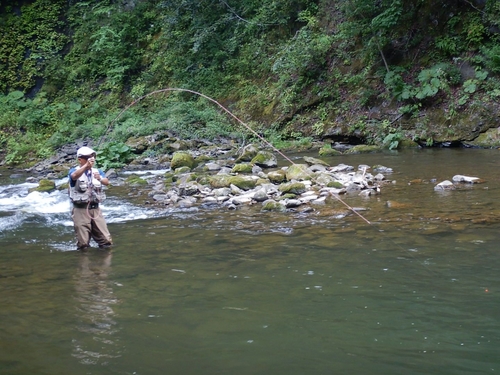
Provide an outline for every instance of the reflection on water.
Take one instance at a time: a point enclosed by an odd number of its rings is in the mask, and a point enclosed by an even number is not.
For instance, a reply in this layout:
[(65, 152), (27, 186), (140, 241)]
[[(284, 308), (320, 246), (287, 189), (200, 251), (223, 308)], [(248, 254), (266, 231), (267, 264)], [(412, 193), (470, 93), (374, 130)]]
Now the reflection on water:
[(82, 253), (79, 257), (78, 271), (75, 275), (75, 284), (77, 307), (77, 330), (85, 335), (71, 339), (74, 347), (73, 356), (79, 359), (80, 363), (88, 365), (107, 365), (110, 358), (116, 358), (120, 356), (117, 341), (117, 334), (119, 330), (115, 317), (113, 306), (119, 302), (114, 293), (108, 275), (111, 269), (112, 252), (101, 252), (97, 254)]
[[(122, 212), (109, 225), (117, 244), (112, 254), (93, 249), (87, 254), (59, 250), (72, 240), (71, 229), (58, 221), (29, 219), (0, 235), (0, 373), (9, 375), (40, 374), (145, 374), (261, 374), (284, 375), (360, 374), (365, 375), (488, 374), (500, 372), (500, 321), (499, 316), (500, 254), (498, 247), (500, 228), (500, 173), (497, 150), (426, 150), (419, 152), (362, 155), (336, 159), (330, 163), (384, 165), (395, 169), (381, 195), (366, 200), (355, 196), (344, 197), (351, 207), (360, 207), (370, 226), (333, 200), (311, 212), (263, 213), (255, 206), (232, 211), (197, 211), (170, 213), (160, 218), (122, 220)], [(433, 190), (434, 182), (452, 178), (456, 173), (487, 179), (483, 185), (465, 186), (444, 195)], [(118, 196), (113, 199), (108, 212), (112, 215), (122, 209)]]

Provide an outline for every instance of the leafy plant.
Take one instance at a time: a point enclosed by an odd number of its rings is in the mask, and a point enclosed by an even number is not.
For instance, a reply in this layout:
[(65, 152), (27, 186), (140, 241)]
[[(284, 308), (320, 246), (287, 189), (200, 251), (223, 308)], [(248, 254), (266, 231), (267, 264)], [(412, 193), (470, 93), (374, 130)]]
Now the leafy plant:
[(389, 133), (384, 139), (382, 143), (386, 148), (387, 146), (389, 150), (393, 150), (398, 148), (399, 142), (401, 141), (402, 137), (401, 133), (397, 132), (398, 133)]
[(111, 168), (118, 168), (123, 166), (127, 163), (132, 159), (132, 151), (130, 147), (123, 143), (119, 142), (110, 142), (103, 147), (99, 152), (98, 159), (100, 166), (103, 170), (107, 170)]

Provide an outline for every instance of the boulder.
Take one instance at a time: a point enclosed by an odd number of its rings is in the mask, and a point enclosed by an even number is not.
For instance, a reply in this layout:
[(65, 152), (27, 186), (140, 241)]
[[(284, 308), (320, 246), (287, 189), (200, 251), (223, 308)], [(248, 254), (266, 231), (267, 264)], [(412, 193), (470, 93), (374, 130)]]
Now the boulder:
[(267, 177), (272, 183), (279, 184), (285, 181), (286, 179), (286, 174), (284, 170), (275, 170), (277, 171), (272, 171), (267, 174)]
[(307, 164), (291, 164), (286, 170), (286, 179), (289, 181), (295, 180), (299, 181), (303, 180), (307, 180), (311, 179), (312, 175), (312, 173), (306, 169), (308, 168)]
[(303, 193), (307, 190), (305, 185), (301, 182), (289, 182), (291, 183), (286, 183), (279, 186), (279, 191), (283, 194), (290, 194), (299, 195)]
[(239, 150), (238, 155), (236, 162), (248, 162), (252, 160), (257, 154), (258, 152), (258, 148), (253, 144), (249, 144)]
[(243, 190), (249, 190), (255, 188), (256, 184), (258, 178), (255, 178), (255, 176), (243, 176), (237, 175), (239, 176), (232, 176), (228, 179), (230, 184), (234, 185)]
[(251, 163), (259, 166), (263, 168), (273, 168), (277, 167), (277, 160), (276, 156), (272, 153), (268, 151), (259, 151), (255, 157), (251, 160)]
[(253, 165), (250, 163), (239, 163), (234, 166), (231, 171), (233, 173), (240, 173), (249, 174), (253, 173)]
[(191, 169), (193, 169), (195, 165), (195, 161), (193, 157), (190, 153), (181, 151), (178, 151), (173, 154), (171, 162), (171, 168), (174, 170), (181, 167), (188, 167)]
[(452, 179), (453, 182), (468, 183), (475, 184), (480, 183), (485, 181), (477, 177), (472, 177), (461, 175), (454, 175)]
[(454, 184), (450, 181), (448, 180), (446, 180), (436, 185), (434, 188), (435, 191), (445, 191), (454, 190), (455, 188)]
[(307, 164), (311, 166), (314, 165), (322, 165), (326, 167), (329, 167), (330, 165), (324, 161), (313, 157), (306, 156), (305, 155), (304, 160)]
[(262, 211), (271, 211), (282, 212), (286, 211), (286, 206), (274, 200), (271, 199), (264, 201), (262, 207)]
[(30, 191), (47, 192), (51, 192), (55, 190), (56, 188), (55, 182), (51, 180), (45, 179), (41, 179), (39, 182), (39, 183), (38, 187), (28, 190)]

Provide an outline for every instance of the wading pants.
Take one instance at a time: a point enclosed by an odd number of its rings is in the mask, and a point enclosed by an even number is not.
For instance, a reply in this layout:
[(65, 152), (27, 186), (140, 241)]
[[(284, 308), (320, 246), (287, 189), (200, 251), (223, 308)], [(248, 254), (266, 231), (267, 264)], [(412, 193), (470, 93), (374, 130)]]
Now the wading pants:
[(112, 239), (107, 227), (105, 220), (99, 207), (95, 208), (81, 208), (73, 207), (72, 212), (72, 217), (77, 240), (77, 245), (78, 249), (84, 249), (90, 246), (90, 242), (91, 238), (95, 240), (100, 247), (106, 247), (112, 245)]

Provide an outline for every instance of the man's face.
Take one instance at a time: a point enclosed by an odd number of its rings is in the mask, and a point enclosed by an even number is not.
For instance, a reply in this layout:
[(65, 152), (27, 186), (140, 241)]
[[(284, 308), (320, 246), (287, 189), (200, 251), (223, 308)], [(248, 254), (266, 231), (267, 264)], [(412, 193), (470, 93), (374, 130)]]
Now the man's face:
[(80, 155), (82, 156), (78, 157), (78, 160), (80, 164), (81, 165), (82, 165), (86, 164), (88, 160), (92, 160), (91, 161), (95, 160), (95, 154), (90, 154), (92, 155)]

